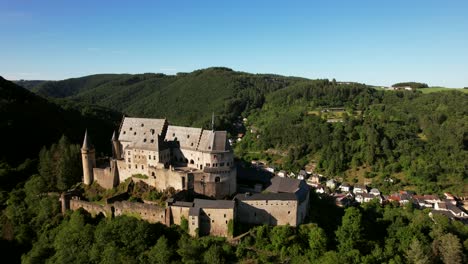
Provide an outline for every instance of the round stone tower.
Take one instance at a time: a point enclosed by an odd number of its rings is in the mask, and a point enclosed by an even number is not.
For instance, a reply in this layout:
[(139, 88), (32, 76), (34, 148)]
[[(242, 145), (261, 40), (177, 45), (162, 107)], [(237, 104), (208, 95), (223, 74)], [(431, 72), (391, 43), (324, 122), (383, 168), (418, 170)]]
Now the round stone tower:
[(88, 142), (87, 130), (85, 133), (83, 145), (81, 149), (82, 158), (83, 170), (83, 183), (87, 185), (88, 185), (92, 184), (93, 180), (93, 168), (94, 168), (96, 164), (95, 157), (95, 151), (94, 147)]
[(114, 130), (111, 141), (112, 141), (113, 153), (114, 159), (120, 159), (122, 158), (120, 149), (121, 149), (119, 140), (118, 140), (116, 136), (115, 132)]

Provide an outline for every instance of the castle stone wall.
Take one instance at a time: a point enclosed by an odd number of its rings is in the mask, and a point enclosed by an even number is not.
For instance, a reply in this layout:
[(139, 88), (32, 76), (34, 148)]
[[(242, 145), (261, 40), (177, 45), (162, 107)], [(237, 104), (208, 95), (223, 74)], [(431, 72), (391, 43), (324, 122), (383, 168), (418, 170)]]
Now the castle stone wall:
[(200, 220), (198, 215), (192, 215), (190, 216), (189, 217), (189, 233), (190, 235), (196, 237), (194, 236), (199, 236)]
[(309, 206), (309, 198), (310, 194), (308, 192), (306, 199), (302, 202), (299, 205), (297, 211), (297, 225), (304, 223), (306, 217), (308, 212)]
[(116, 180), (112, 171), (110, 167), (106, 167), (108, 168), (95, 168), (93, 169), (94, 179), (100, 186), (106, 189), (111, 189), (116, 186)]
[(202, 237), (203, 235), (224, 236), (224, 237), (228, 236), (228, 225), (230, 220), (234, 221), (234, 213), (235, 213), (233, 208), (228, 209), (222, 208), (201, 208), (201, 212), (199, 221), (199, 233)]
[(165, 207), (155, 205), (140, 203), (135, 203), (124, 201), (120, 202), (116, 202), (113, 204), (114, 210), (114, 216), (126, 215), (133, 216), (147, 221), (151, 223), (161, 223), (169, 226), (168, 220), (166, 216), (167, 211)]
[(295, 200), (250, 200), (244, 201), (238, 200), (237, 215), (236, 220), (242, 223), (253, 224), (282, 225), (288, 224), (291, 226), (296, 226), (300, 223), (297, 222), (298, 208), (298, 202)]
[(101, 213), (105, 216), (108, 217), (112, 217), (112, 211), (111, 206), (107, 205), (101, 205), (94, 203), (77, 199), (77, 197), (72, 197), (72, 198), (69, 202), (69, 209), (74, 211), (75, 210), (79, 210), (77, 209), (82, 208), (88, 212), (92, 215), (95, 216)]
[[(195, 174), (194, 191), (204, 195), (213, 197), (217, 199), (221, 199), (234, 194), (237, 192), (237, 183), (236, 176), (237, 174), (235, 167), (230, 170), (206, 173)], [(215, 179), (218, 178), (219, 182)]]
[(170, 205), (171, 215), (171, 224), (180, 225), (182, 216), (186, 219), (189, 220), (189, 213), (190, 207), (176, 206), (172, 205), (171, 207)]

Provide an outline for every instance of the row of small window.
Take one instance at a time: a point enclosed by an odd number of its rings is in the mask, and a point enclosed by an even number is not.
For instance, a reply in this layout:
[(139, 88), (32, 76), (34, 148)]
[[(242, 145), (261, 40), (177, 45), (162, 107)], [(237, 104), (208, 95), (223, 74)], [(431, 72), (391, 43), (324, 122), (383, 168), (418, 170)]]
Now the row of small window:
[[(212, 163), (214, 164), (206, 163), (205, 165), (206, 167), (210, 167), (212, 165), (214, 167), (218, 167), (218, 164), (220, 168), (221, 167), (225, 166), (225, 163), (223, 162), (221, 163)], [(228, 162), (227, 161), (226, 166), (230, 166), (230, 163)]]
[[(124, 136), (126, 133), (126, 131), (123, 131)], [(135, 135), (138, 133), (136, 132), (132, 133)]]
[[(151, 156), (153, 155), (148, 155), (148, 159), (151, 160), (151, 159), (156, 160), (156, 156), (155, 155)], [(135, 155), (134, 154), (134, 158), (137, 159), (137, 158), (141, 158), (143, 156)], [(131, 162), (131, 158), (128, 158), (127, 161), (130, 162)], [(163, 155), (163, 157), (167, 158), (168, 155)]]
[[(135, 169), (138, 169), (138, 165), (136, 163), (135, 165)], [(128, 164), (128, 168), (131, 169), (131, 164)], [(144, 165), (141, 165), (141, 169), (144, 170)]]
[[(172, 135), (174, 138), (176, 136), (174, 132)], [(188, 138), (190, 138), (190, 135), (185, 136)]]
[[(226, 214), (224, 214), (224, 218), (226, 218)], [(212, 214), (208, 214), (209, 218), (211, 215)]]
[[(273, 203), (268, 203), (268, 200), (265, 204), (261, 203), (250, 203), (253, 205), (257, 205), (255, 206), (261, 205), (259, 206), (268, 205), (276, 205)], [(281, 203), (276, 203), (277, 207), (279, 205), (283, 206), (283, 205), (287, 206), (290, 204), (288, 203), (283, 203), (285, 204)]]
[[(253, 215), (255, 218), (257, 215), (255, 211)], [(290, 214), (290, 211), (288, 211), (288, 214)]]
[[(147, 140), (146, 137), (145, 139), (144, 137), (143, 142), (145, 142), (146, 144)], [(152, 139), (151, 138), (150, 143), (154, 143), (154, 139)], [(136, 135), (136, 132), (135, 133)]]

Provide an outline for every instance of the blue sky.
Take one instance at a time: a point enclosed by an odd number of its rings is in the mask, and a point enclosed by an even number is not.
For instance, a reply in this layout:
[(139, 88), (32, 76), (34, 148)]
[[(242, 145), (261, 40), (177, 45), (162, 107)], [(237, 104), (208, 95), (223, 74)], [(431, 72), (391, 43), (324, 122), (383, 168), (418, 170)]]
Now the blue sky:
[(226, 66), (236, 70), (257, 73), (273, 73), (314, 78), (335, 78), (340, 81), (355, 81), (379, 85), (388, 85), (402, 81), (422, 81), (434, 86), (461, 87), (468, 86), (468, 1), (399, 0), (387, 1), (365, 0), (291, 1), (194, 1), (100, 1), (0, 0), (0, 75), (8, 79), (62, 79), (98, 73), (129, 73), (160, 72), (172, 74), (214, 66)]

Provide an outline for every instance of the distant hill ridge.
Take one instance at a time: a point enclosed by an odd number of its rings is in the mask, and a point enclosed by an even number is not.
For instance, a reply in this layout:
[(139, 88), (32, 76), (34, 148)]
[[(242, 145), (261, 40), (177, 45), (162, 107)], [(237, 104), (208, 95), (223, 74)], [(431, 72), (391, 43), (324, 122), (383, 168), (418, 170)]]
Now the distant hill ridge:
[(30, 85), (25, 81), (21, 82), (34, 92), (42, 96), (50, 98), (64, 98), (79, 102), (94, 104), (109, 108), (132, 116), (151, 117), (166, 117), (174, 122), (174, 124), (192, 126), (208, 126), (212, 111), (217, 117), (217, 127), (224, 128), (229, 120), (247, 110), (260, 107), (266, 94), (307, 79), (266, 74), (253, 74), (233, 71), (232, 69), (221, 67), (215, 67), (174, 75), (168, 75), (152, 73), (136, 74), (100, 74), (57, 81), (50, 81), (40, 82)]
[(0, 154), (0, 160), (5, 160), (12, 163), (21, 162), (26, 158), (32, 158), (37, 157), (38, 152), (43, 146), (47, 146), (57, 141), (64, 134), (74, 142), (81, 142), (85, 129), (89, 129), (94, 135), (97, 145), (104, 143), (102, 146), (103, 150), (110, 149), (108, 143), (112, 134), (112, 130), (116, 127), (121, 117), (120, 113), (100, 107), (64, 100), (57, 100), (51, 101), (41, 97), (15, 84), (0, 77), (0, 129), (3, 138), (2, 151)]

